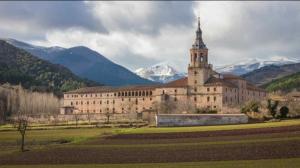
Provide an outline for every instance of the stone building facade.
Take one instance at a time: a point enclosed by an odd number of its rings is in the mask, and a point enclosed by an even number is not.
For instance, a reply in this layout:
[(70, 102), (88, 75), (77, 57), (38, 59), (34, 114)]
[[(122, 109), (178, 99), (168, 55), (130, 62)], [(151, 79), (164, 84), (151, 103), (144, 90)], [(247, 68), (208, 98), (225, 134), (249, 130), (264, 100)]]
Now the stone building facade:
[(188, 76), (178, 80), (166, 84), (162, 84), (143, 86), (109, 87), (111, 86), (90, 87), (82, 88), (64, 93), (64, 106), (61, 110), (61, 114), (74, 113), (79, 114), (96, 113), (103, 114), (112, 113), (116, 114), (129, 113), (139, 113), (153, 111), (160, 112), (158, 106), (170, 103), (178, 108), (172, 109), (174, 113), (180, 113), (189, 111), (189, 109), (200, 109), (213, 110), (219, 113), (230, 113), (230, 111), (225, 110), (227, 107), (238, 106), (250, 100), (260, 101), (266, 97), (266, 92), (263, 90), (253, 85), (242, 78), (234, 75), (226, 74), (221, 74), (213, 70), (213, 66), (208, 63), (208, 49), (204, 43), (202, 37), (202, 32), (200, 26), (200, 21), (198, 21), (198, 27), (196, 31), (196, 38), (190, 50), (189, 56), (190, 62), (188, 66)]

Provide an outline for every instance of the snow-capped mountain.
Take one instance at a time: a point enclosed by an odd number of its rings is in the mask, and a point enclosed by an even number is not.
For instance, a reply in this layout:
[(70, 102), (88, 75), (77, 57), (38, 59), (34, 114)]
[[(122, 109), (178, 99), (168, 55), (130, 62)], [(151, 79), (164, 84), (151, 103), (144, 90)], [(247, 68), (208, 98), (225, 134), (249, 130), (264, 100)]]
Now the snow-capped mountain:
[(158, 63), (160, 64), (156, 64), (150, 67), (144, 68), (140, 68), (136, 70), (135, 69), (135, 73), (141, 77), (148, 79), (152, 81), (163, 83), (165, 83), (182, 78), (183, 77), (187, 75), (183, 73), (178, 71), (167, 63)]
[(217, 72), (224, 73), (230, 73), (238, 75), (242, 75), (257, 69), (261, 68), (265, 66), (272, 65), (281, 65), (290, 64), (299, 63), (300, 61), (299, 59), (295, 59), (284, 57), (278, 56), (274, 56), (276, 57), (271, 57), (270, 59), (266, 60), (256, 58), (250, 59), (244, 61), (229, 65), (216, 67), (215, 69)]

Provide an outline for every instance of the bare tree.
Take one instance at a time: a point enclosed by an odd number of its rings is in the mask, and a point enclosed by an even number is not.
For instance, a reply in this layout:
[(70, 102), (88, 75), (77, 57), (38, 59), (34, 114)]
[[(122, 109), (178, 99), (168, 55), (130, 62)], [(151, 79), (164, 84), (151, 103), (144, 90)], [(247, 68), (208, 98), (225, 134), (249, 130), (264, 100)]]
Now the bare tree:
[(15, 121), (17, 125), (17, 129), (21, 135), (21, 151), (24, 152), (25, 150), (25, 137), (29, 122), (29, 118), (31, 114), (32, 115), (34, 111), (32, 99), (32, 94), (28, 93), (24, 90), (19, 88), (18, 93), (21, 98), (19, 104), (20, 102), (20, 109), (15, 116)]
[(23, 152), (25, 151), (24, 146), (25, 148), (25, 136), (28, 124), (28, 120), (26, 119), (20, 119), (16, 122), (18, 122), (17, 125), (18, 123), (18, 128), (17, 128), (21, 135), (21, 151)]
[(182, 101), (177, 101), (176, 104), (176, 108), (175, 112), (178, 113), (194, 113), (196, 112), (196, 108), (194, 104), (189, 100), (184, 100)]
[(109, 124), (110, 122), (110, 118), (112, 114), (111, 113), (110, 114), (108, 110), (105, 114), (106, 118), (106, 123)]
[(158, 102), (154, 102), (153, 105), (154, 109), (157, 111), (157, 115), (158, 113), (165, 114), (170, 114), (175, 112), (177, 105), (176, 107), (176, 102), (175, 102), (171, 100), (164, 100), (166, 101)]
[(21, 85), (16, 86), (12, 86), (8, 84), (0, 85), (0, 98), (1, 106), (0, 108), (4, 116), (5, 121), (7, 116), (13, 121), (17, 130), (21, 135), (21, 151), (25, 151), (25, 142), (26, 132), (31, 121), (34, 121), (34, 117), (40, 117), (46, 114), (53, 114), (59, 112), (59, 99), (51, 93), (42, 93), (34, 92), (23, 89)]

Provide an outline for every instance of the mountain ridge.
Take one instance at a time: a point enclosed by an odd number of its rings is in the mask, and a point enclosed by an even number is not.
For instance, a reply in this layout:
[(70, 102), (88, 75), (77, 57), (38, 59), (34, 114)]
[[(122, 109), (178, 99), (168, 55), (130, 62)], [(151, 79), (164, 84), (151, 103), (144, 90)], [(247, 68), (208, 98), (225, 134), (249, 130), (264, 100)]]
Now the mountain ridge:
[(27, 43), (12, 39), (8, 39), (10, 43), (15, 46), (21, 48), (42, 59), (47, 60), (53, 63), (63, 65), (69, 69), (75, 74), (81, 77), (101, 83), (105, 85), (118, 86), (132, 85), (151, 84), (156, 83), (146, 79), (139, 76), (122, 66), (113, 62), (101, 54), (87, 47), (83, 46), (77, 46), (69, 48), (57, 47), (47, 47), (37, 46)]
[(276, 57), (272, 57), (269, 59), (268, 60), (255, 58), (249, 59), (233, 64), (223, 66), (219, 66), (214, 69), (217, 71), (223, 73), (231, 73), (237, 75), (242, 75), (263, 67), (271, 65), (283, 65), (290, 64), (299, 63), (300, 61), (299, 59), (293, 59), (285, 57), (275, 56)]
[(263, 67), (259, 69), (257, 69), (241, 76), (242, 77), (256, 85), (263, 85), (276, 79), (293, 74), (294, 73), (300, 72), (300, 63), (297, 63), (295, 64), (277, 65), (271, 65)]
[(98, 83), (83, 79), (75, 75), (68, 69), (63, 66), (59, 65), (53, 64), (45, 60), (39, 58), (22, 49), (16, 47), (0, 39), (0, 83), (22, 84), (23, 87), (28, 88), (35, 91), (52, 91), (58, 94), (61, 94), (61, 92), (67, 91), (79, 88), (79, 87), (101, 85)]

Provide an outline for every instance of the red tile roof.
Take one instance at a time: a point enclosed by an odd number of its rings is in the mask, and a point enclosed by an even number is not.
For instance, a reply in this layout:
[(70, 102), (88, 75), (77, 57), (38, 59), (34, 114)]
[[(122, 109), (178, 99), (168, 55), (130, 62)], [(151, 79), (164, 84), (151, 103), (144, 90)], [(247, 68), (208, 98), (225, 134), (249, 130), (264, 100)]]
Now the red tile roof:
[(188, 78), (186, 77), (179, 79), (165, 84), (160, 87), (187, 87), (188, 82)]
[[(152, 90), (156, 88), (162, 88), (183, 87), (187, 87), (188, 83), (188, 79), (189, 78), (185, 77), (165, 84), (149, 85), (138, 85), (134, 86), (114, 87), (109, 86), (89, 87), (81, 88), (79, 89), (67, 92), (68, 93), (92, 93), (97, 92), (95, 93), (104, 92), (114, 92), (132, 90)], [(229, 81), (232, 80), (237, 79), (241, 80), (245, 80), (244, 79), (238, 76), (233, 75), (229, 74), (225, 74), (224, 76), (223, 74), (223, 80), (222, 78), (218, 78), (213, 76), (206, 81), (204, 85), (207, 86), (224, 86), (236, 88), (238, 87), (233, 83)], [(247, 89), (251, 90), (266, 91), (252, 84), (247, 82)]]

